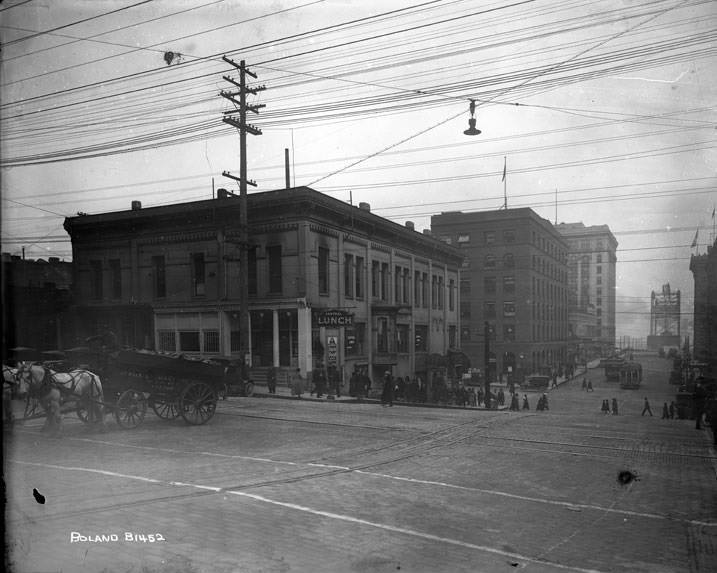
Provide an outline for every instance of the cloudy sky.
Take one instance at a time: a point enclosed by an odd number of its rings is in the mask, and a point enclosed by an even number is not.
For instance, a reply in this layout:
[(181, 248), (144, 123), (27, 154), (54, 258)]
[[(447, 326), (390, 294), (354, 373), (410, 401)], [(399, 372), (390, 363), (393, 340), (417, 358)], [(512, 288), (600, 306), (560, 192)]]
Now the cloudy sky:
[[(266, 106), (250, 119), (264, 134), (249, 137), (248, 173), (258, 192), (284, 187), (284, 148), (290, 148), (292, 185), (306, 185), (344, 201), (369, 202), (374, 212), (401, 223), (411, 219), (419, 230), (430, 226), (430, 215), (451, 210), (493, 210), (503, 205), (502, 171), (506, 163), (508, 207), (530, 207), (548, 220), (609, 226), (618, 240), (618, 335), (647, 336), (650, 293), (666, 283), (682, 291), (686, 316), (692, 311), (693, 280), (689, 268), (689, 256), (713, 241), (713, 211), (717, 198), (715, 170), (717, 4), (707, 0), (255, 0), (6, 0), (0, 4), (0, 31), (3, 45), (1, 84), (2, 251), (31, 258), (71, 257), (71, 247), (62, 225), (65, 216), (129, 209), (132, 199), (148, 206), (211, 198), (214, 187), (236, 188), (236, 182), (221, 176), (224, 170), (239, 174), (239, 136), (221, 117), (234, 106), (219, 93), (235, 87), (223, 77), (237, 78), (236, 70), (222, 59), (244, 60), (265, 87), (252, 101)], [(470, 99), (475, 100), (479, 137), (467, 137)]]

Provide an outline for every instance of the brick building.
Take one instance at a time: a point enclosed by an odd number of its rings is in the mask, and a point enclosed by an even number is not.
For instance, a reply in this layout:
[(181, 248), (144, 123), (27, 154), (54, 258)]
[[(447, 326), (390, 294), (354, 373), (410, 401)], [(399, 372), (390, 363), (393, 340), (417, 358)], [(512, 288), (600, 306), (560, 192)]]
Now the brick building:
[(713, 245), (709, 246), (705, 254), (691, 256), (690, 265), (694, 280), (694, 317), (693, 356), (696, 361), (706, 363), (712, 379), (717, 378), (717, 240)]
[(449, 212), (431, 218), (432, 233), (447, 243), (459, 247), (464, 257), (460, 286), (461, 304), (461, 347), (473, 363), (485, 369), (485, 328), (488, 323), (491, 371), (520, 380), (524, 375), (540, 371), (551, 372), (567, 362), (567, 243), (550, 222), (540, 217), (528, 207), (475, 213)]
[(608, 355), (615, 346), (616, 332), (616, 253), (618, 242), (607, 225), (586, 226), (582, 223), (561, 223), (556, 226), (557, 231), (564, 237), (568, 244), (569, 330), (570, 340), (581, 360), (587, 360), (602, 355)]
[[(462, 253), (438, 240), (372, 214), (367, 204), (355, 207), (305, 187), (248, 194), (248, 284), (252, 366), (300, 367), (305, 374), (318, 365), (335, 364), (347, 374), (356, 366), (367, 366), (373, 379), (388, 369), (403, 376), (426, 370), (429, 354), (446, 354), (449, 348), (458, 348), (458, 280)], [(205, 356), (237, 356), (240, 348), (239, 198), (221, 191), (217, 199), (147, 208), (134, 201), (132, 210), (67, 218), (64, 225), (72, 240), (78, 315), (84, 317), (88, 336), (106, 327), (115, 333), (120, 344)]]

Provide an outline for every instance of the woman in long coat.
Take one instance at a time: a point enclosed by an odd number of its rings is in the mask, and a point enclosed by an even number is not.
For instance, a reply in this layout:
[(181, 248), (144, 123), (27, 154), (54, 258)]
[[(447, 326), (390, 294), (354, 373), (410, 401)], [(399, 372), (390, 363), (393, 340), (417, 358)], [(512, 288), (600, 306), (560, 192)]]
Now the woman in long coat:
[(304, 390), (303, 385), (303, 380), (301, 376), (300, 370), (298, 367), (296, 371), (292, 377), (292, 394), (296, 396), (300, 399), (302, 395)]
[(384, 376), (384, 383), (381, 397), (381, 401), (382, 405), (393, 406), (394, 392), (394, 382), (390, 373), (387, 371)]

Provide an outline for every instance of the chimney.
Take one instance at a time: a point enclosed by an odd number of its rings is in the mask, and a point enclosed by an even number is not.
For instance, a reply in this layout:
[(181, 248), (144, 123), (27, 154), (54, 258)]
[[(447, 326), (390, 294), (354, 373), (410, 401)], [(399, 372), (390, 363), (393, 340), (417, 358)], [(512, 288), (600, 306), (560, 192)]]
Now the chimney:
[(48, 262), (51, 263), (59, 263), (60, 260), (59, 257), (49, 257)]
[(371, 208), (370, 209), (370, 204), (366, 202), (361, 202), (360, 201), (359, 206), (360, 209), (365, 211), (370, 212)]
[(290, 178), (289, 154), (289, 149), (285, 147), (285, 183), (286, 189), (291, 189)]
[(413, 221), (406, 221), (405, 223), (405, 227), (413, 231), (415, 230), (415, 226)]
[(131, 202), (131, 208), (134, 212), (135, 211), (141, 210), (142, 206), (141, 201), (135, 200)]
[(224, 188), (220, 188), (218, 189), (217, 190), (217, 199), (225, 199), (229, 196), (227, 190)]

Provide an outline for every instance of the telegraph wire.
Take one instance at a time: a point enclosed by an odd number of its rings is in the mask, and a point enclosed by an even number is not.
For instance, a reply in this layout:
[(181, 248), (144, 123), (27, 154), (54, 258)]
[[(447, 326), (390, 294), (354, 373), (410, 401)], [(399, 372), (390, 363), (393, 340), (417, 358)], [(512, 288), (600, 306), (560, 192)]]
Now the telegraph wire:
[(0, 8), (0, 12), (3, 12), (10, 9), (15, 8), (33, 1), (35, 0), (24, 0), (22, 1), (17, 3), (10, 6), (8, 6), (4, 8)]

